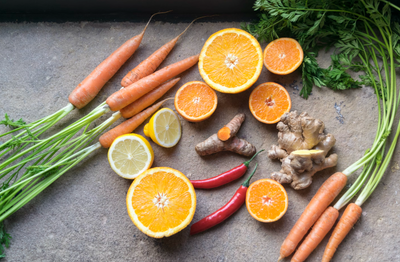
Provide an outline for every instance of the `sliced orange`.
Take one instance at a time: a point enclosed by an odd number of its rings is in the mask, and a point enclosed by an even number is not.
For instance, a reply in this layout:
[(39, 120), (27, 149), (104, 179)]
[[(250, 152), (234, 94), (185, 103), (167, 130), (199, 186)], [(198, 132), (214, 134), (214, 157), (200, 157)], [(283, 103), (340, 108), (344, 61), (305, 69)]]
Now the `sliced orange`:
[(276, 83), (272, 82), (268, 82), (261, 84), (254, 89), (250, 95), (249, 102), (249, 107), (251, 112), (255, 118), (261, 122), (269, 124), (277, 123), (280, 119), (283, 114), (290, 111), (291, 107), (291, 100), (289, 94), (284, 87)]
[(196, 195), (193, 186), (185, 175), (179, 171), (168, 167), (155, 167), (147, 170), (137, 177), (131, 185), (127, 194), (127, 210), (130, 217), (133, 222), (141, 231), (149, 236), (156, 238), (168, 237), (184, 229), (191, 221), (195, 212), (196, 204)]
[(261, 179), (252, 183), (248, 189), (246, 195), (246, 206), (251, 216), (257, 220), (263, 222), (273, 222), (278, 220), (284, 215), (287, 210), (288, 204), (288, 197), (286, 191), (282, 185), (276, 181), (271, 179)]
[(217, 32), (210, 36), (202, 48), (199, 59), (199, 68), (200, 74), (206, 83), (215, 90), (225, 93), (238, 93), (247, 89), (255, 83), (259, 77), (262, 70), (262, 50), (258, 40), (244, 30), (233, 28), (229, 28)]
[(286, 75), (294, 71), (302, 64), (304, 55), (301, 45), (294, 39), (290, 38), (280, 38), (273, 41), (268, 44), (264, 51), (264, 64), (269, 71), (275, 74), (282, 75)]
[(193, 81), (187, 83), (180, 87), (175, 96), (174, 104), (177, 111), (183, 118), (189, 121), (193, 122), (197, 122), (202, 121), (208, 118), (213, 114), (216, 109), (217, 105), (217, 96), (214, 90), (209, 87), (206, 83), (199, 81)]

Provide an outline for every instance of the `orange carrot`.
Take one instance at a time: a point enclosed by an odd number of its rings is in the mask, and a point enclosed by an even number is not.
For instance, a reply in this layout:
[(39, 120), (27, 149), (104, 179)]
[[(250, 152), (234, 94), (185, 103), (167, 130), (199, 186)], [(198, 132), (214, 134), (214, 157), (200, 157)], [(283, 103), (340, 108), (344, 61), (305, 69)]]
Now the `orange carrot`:
[(158, 110), (161, 106), (167, 99), (161, 101), (154, 105), (146, 109), (120, 124), (114, 128), (103, 134), (99, 139), (99, 141), (103, 148), (109, 148), (114, 140), (119, 136), (130, 133), (133, 131), (141, 124), (150, 116)]
[(301, 262), (306, 260), (307, 258), (323, 239), (333, 226), (338, 217), (339, 213), (338, 210), (333, 207), (328, 207), (325, 211), (316, 222), (312, 229), (300, 246), (297, 250), (292, 258), (291, 262)]
[(169, 42), (164, 45), (156, 51), (132, 70), (122, 79), (121, 84), (124, 88), (139, 80), (153, 73), (160, 64), (162, 63), (173, 48), (178, 40), (187, 30), (192, 24), (195, 21), (200, 18), (197, 18), (191, 22), (186, 28), (183, 32)]
[(139, 99), (120, 110), (121, 115), (125, 118), (129, 118), (135, 115), (147, 107), (151, 105), (157, 100), (161, 97), (170, 89), (181, 79), (179, 78), (175, 78), (163, 84), (145, 95), (139, 98)]
[(130, 57), (132, 56), (139, 46), (146, 30), (153, 16), (158, 14), (167, 13), (165, 12), (159, 12), (151, 16), (143, 31), (138, 35), (132, 38), (127, 41), (115, 51), (92, 71), (72, 92), (69, 97), (69, 102), (79, 109), (83, 107), (89, 103), (98, 93), (101, 89)]
[(337, 172), (330, 177), (324, 182), (315, 195), (311, 200), (300, 217), (291, 230), (289, 234), (284, 241), (281, 247), (279, 260), (292, 254), (295, 249), (307, 232), (325, 210), (340, 192), (346, 184), (347, 180), (347, 176), (341, 172)]
[(127, 87), (120, 90), (111, 95), (106, 101), (112, 111), (117, 111), (125, 107), (147, 93), (151, 91), (156, 87), (160, 85), (164, 82), (181, 73), (194, 65), (198, 62), (199, 55), (195, 55), (173, 64), (163, 68), (148, 76), (143, 78)]
[(345, 210), (343, 214), (333, 232), (330, 238), (323, 255), (322, 262), (327, 262), (331, 260), (333, 256), (339, 245), (347, 235), (351, 229), (353, 227), (360, 217), (362, 212), (362, 208), (356, 204), (350, 203)]

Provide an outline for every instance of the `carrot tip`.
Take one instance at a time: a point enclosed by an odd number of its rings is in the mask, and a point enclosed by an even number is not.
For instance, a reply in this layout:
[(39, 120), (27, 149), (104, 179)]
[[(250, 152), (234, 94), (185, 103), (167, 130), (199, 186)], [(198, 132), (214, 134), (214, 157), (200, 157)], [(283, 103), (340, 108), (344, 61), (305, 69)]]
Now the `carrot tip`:
[(283, 258), (281, 255), (278, 259), (278, 261), (282, 260)]

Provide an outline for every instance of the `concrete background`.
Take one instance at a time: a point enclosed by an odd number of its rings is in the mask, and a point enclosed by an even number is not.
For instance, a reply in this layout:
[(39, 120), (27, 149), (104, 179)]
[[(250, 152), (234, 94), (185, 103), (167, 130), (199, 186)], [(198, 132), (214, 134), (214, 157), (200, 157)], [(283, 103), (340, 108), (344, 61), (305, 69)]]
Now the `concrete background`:
[[(133, 225), (126, 211), (125, 202), (126, 193), (131, 182), (116, 175), (109, 166), (105, 148), (97, 151), (79, 165), (68, 172), (23, 208), (6, 220), (6, 228), (13, 238), (10, 248), (6, 249), (6, 261), (248, 261), (276, 261), (279, 256), (279, 248), (291, 228), (321, 184), (334, 172), (343, 170), (363, 155), (374, 139), (377, 120), (377, 104), (375, 95), (371, 87), (341, 92), (315, 88), (313, 94), (306, 101), (298, 95), (302, 85), (299, 70), (287, 76), (274, 76), (264, 68), (259, 80), (253, 87), (241, 94), (231, 95), (218, 93), (218, 108), (209, 120), (198, 123), (190, 123), (181, 118), (183, 134), (179, 144), (171, 149), (162, 148), (150, 141), (155, 153), (154, 166), (168, 166), (179, 170), (192, 179), (200, 179), (219, 174), (244, 162), (246, 158), (230, 153), (222, 153), (208, 157), (199, 157), (193, 147), (215, 132), (239, 112), (244, 112), (247, 118), (238, 135), (255, 144), (258, 149), (267, 149), (277, 142), (276, 126), (259, 123), (251, 114), (248, 108), (248, 96), (255, 86), (267, 81), (276, 81), (285, 86), (292, 97), (292, 110), (305, 111), (325, 122), (327, 132), (333, 133), (338, 142), (332, 151), (340, 155), (337, 167), (317, 173), (310, 188), (302, 191), (295, 191), (286, 185), (290, 206), (284, 217), (275, 223), (263, 224), (253, 219), (244, 207), (221, 225), (196, 236), (189, 236), (189, 227), (171, 237), (157, 240), (146, 236)], [(144, 22), (108, 22), (102, 23), (81, 21), (61, 23), (38, 22), (34, 23), (0, 23), (0, 116), (7, 112), (13, 120), (21, 118), (29, 122), (53, 113), (68, 103), (68, 95), (97, 65), (125, 41), (141, 32), (144, 26)], [(370, 199), (364, 204), (362, 217), (337, 251), (333, 261), (400, 261), (400, 237), (396, 232), (400, 232), (400, 191), (399, 148), (397, 148), (392, 162), (380, 184)], [(149, 27), (140, 47), (134, 55), (106, 85), (96, 98), (85, 109), (75, 110), (50, 132), (56, 131), (87, 113), (111, 94), (120, 88), (119, 82), (125, 74), (162, 45), (183, 31), (188, 23), (165, 23), (160, 16)], [(206, 39), (213, 33), (221, 29), (240, 26), (241, 21), (221, 22), (197, 21), (179, 41), (175, 48), (161, 66), (165, 66), (189, 56), (199, 53)], [(239, 180), (214, 190), (197, 190), (197, 208), (192, 223), (215, 211), (228, 201), (243, 181)], [(252, 181), (269, 177), (270, 173), (280, 169), (280, 163), (268, 159), (265, 153), (255, 159), (260, 165)], [(202, 80), (197, 68), (193, 68), (181, 75), (182, 79), (165, 97), (171, 97), (181, 85), (189, 81)], [(320, 261), (328, 237), (323, 242), (310, 257), (308, 261)], [(323, 67), (329, 66), (329, 54), (321, 53), (318, 59)], [(174, 109), (173, 102), (169, 101), (165, 106)], [(143, 125), (136, 130), (143, 135)], [(352, 183), (358, 173), (349, 178)], [(263, 49), (267, 43), (261, 43)]]

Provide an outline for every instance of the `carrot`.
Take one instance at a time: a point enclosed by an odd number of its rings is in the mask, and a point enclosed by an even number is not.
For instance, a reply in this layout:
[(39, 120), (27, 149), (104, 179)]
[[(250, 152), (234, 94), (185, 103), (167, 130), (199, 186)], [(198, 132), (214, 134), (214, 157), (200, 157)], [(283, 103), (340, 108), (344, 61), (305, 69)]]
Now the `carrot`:
[(153, 16), (167, 12), (160, 12), (152, 15), (149, 20), (144, 29), (139, 35), (133, 37), (127, 41), (116, 50), (107, 58), (92, 71), (72, 92), (69, 97), (69, 102), (79, 109), (86, 105), (98, 94), (101, 89), (130, 57), (132, 56), (139, 46), (146, 30)]
[(360, 217), (362, 212), (362, 208), (356, 204), (350, 203), (345, 210), (343, 214), (333, 232), (329, 240), (325, 250), (322, 258), (322, 262), (327, 262), (331, 260), (335, 252), (339, 245), (347, 235), (351, 229), (353, 227)]
[(195, 21), (201, 18), (201, 17), (193, 20), (186, 28), (183, 32), (166, 44), (161, 47), (151, 55), (132, 70), (122, 79), (121, 84), (124, 88), (139, 80), (149, 75), (155, 71), (158, 66), (162, 63), (173, 48), (179, 39), (187, 30), (193, 23)]
[(325, 210), (340, 192), (346, 184), (347, 180), (347, 176), (341, 172), (337, 172), (331, 176), (325, 181), (311, 200), (300, 217), (291, 230), (289, 234), (284, 241), (281, 247), (279, 260), (292, 254), (298, 244), (307, 232)]
[(306, 260), (307, 258), (323, 239), (329, 231), (333, 226), (339, 215), (339, 211), (333, 207), (328, 207), (325, 211), (320, 217), (315, 224), (310, 232), (297, 250), (292, 258), (291, 262), (300, 262)]
[(161, 97), (170, 89), (181, 79), (179, 78), (175, 78), (163, 84), (157, 88), (148, 93), (132, 103), (120, 110), (121, 115), (125, 118), (129, 118), (135, 115), (147, 107), (151, 105), (158, 99)]
[(114, 140), (119, 136), (130, 133), (133, 131), (141, 124), (150, 116), (158, 110), (161, 106), (167, 99), (164, 100), (159, 102), (137, 114), (131, 118), (125, 121), (114, 128), (103, 134), (99, 139), (99, 141), (103, 148), (109, 148)]
[(110, 96), (106, 101), (112, 111), (116, 111), (121, 109), (125, 107), (139, 98), (152, 90), (156, 87), (160, 85), (164, 82), (181, 73), (197, 63), (200, 55), (195, 55), (173, 64), (163, 68), (148, 76), (141, 79), (125, 88), (121, 89)]

